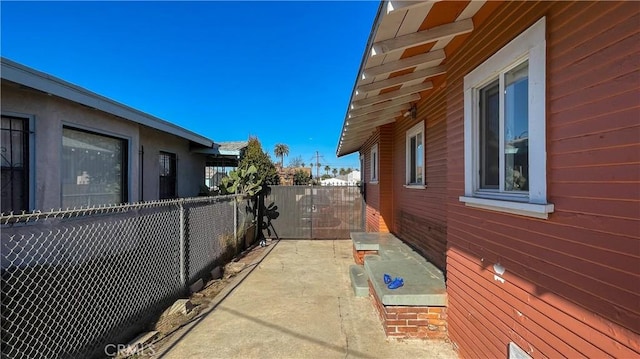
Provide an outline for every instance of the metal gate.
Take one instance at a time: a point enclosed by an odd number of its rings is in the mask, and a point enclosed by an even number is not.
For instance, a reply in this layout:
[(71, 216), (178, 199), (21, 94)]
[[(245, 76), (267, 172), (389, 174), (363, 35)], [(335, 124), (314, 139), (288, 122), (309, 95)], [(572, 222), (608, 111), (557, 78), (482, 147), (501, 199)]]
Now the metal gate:
[(266, 208), (265, 218), (270, 218), (267, 229), (264, 230), (265, 235), (288, 239), (326, 239), (349, 238), (351, 232), (364, 230), (364, 209), (363, 198), (358, 186), (272, 186), (270, 192), (265, 198), (264, 204)]

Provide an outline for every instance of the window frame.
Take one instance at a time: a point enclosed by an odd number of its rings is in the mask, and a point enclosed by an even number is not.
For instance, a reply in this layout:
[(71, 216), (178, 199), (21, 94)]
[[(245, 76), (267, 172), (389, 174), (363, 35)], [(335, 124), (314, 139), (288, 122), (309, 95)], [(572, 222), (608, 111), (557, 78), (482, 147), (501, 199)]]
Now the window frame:
[(0, 116), (5, 117), (20, 119), (24, 120), (27, 126), (27, 144), (26, 148), (28, 152), (26, 156), (27, 164), (26, 168), (24, 170), (27, 176), (26, 191), (27, 198), (26, 203), (28, 208), (25, 210), (30, 211), (35, 210), (35, 180), (36, 176), (35, 155), (35, 116), (33, 115), (9, 111), (2, 111)]
[(370, 183), (374, 184), (379, 182), (379, 147), (377, 142), (376, 144), (374, 144), (370, 150)]
[[(546, 219), (554, 209), (553, 204), (547, 203), (546, 170), (546, 19), (544, 16), (487, 59), (464, 77), (464, 152), (465, 174), (465, 194), (458, 199), (468, 206)], [(528, 60), (529, 64), (528, 84), (529, 150), (529, 190), (526, 195), (518, 193), (480, 190), (479, 127), (479, 90), (500, 77), (500, 109), (503, 110), (503, 74)], [(503, 174), (504, 168), (501, 168), (499, 173)], [(500, 158), (501, 167), (504, 159)]]
[[(64, 130), (66, 129), (70, 130), (108, 138), (117, 140), (122, 143), (121, 166), (121, 177), (120, 181), (121, 191), (121, 200), (120, 204), (128, 203), (130, 201), (131, 187), (131, 180), (130, 176), (131, 170), (131, 150), (132, 143), (131, 138), (119, 135), (115, 133), (111, 133), (90, 128), (74, 123), (63, 122), (62, 124), (60, 142), (60, 166), (62, 170), (64, 158), (63, 151), (63, 144)], [(64, 179), (62, 175), (60, 178), (60, 202), (63, 207), (64, 205)], [(97, 204), (91, 204), (92, 207)]]
[[(426, 188), (426, 148), (424, 127), (424, 121), (421, 121), (416, 124), (406, 131), (405, 138), (405, 178), (405, 188), (416, 189), (422, 189)], [(411, 138), (415, 137), (420, 134), (421, 143), (423, 148), (422, 151), (422, 166), (421, 173), (422, 181), (421, 183), (415, 182), (411, 182), (411, 165), (412, 167), (411, 158)], [(419, 170), (416, 167), (416, 176)]]
[[(158, 157), (159, 163), (162, 156), (167, 156), (169, 159), (169, 170), (173, 169), (173, 173), (170, 173), (170, 175), (163, 175), (162, 171), (162, 167), (159, 167), (158, 188), (158, 198), (162, 200), (163, 199), (173, 199), (178, 198), (177, 183), (177, 169), (178, 161), (177, 154), (172, 152), (164, 151), (159, 151)], [(162, 177), (173, 179), (173, 189), (172, 187), (173, 195), (171, 196), (163, 196), (162, 185)]]

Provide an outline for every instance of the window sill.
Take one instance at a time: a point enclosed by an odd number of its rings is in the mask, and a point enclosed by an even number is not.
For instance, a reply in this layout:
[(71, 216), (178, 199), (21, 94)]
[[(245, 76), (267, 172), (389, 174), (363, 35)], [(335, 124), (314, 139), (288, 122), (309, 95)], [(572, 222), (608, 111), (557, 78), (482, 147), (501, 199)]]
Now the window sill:
[(376, 184), (380, 183), (376, 180), (377, 181), (371, 181), (367, 183), (369, 184)]
[(459, 198), (460, 202), (464, 202), (466, 206), (491, 210), (501, 212), (514, 214), (544, 219), (548, 219), (548, 214), (554, 212), (554, 204), (541, 204), (514, 202), (501, 200), (487, 199), (474, 197), (460, 196)]
[(426, 189), (426, 185), (412, 184), (408, 184), (403, 186), (405, 187), (403, 188), (412, 189)]

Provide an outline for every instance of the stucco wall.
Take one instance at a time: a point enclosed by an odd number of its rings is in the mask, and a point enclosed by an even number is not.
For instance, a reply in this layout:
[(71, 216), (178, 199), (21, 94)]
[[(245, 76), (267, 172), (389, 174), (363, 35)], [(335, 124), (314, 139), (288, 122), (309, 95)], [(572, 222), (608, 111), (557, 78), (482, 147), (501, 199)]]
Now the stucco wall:
[(144, 201), (155, 200), (159, 199), (159, 154), (161, 151), (175, 154), (177, 158), (177, 197), (190, 197), (197, 196), (201, 185), (204, 184), (204, 178), (205, 158), (203, 155), (195, 154), (189, 152), (189, 140), (178, 138), (169, 134), (148, 127), (140, 126), (140, 143), (142, 147), (140, 149), (143, 153), (143, 161), (142, 165), (143, 171), (143, 187), (141, 191)]
[(138, 198), (138, 187), (133, 179), (138, 179), (138, 159), (136, 155), (139, 144), (138, 125), (111, 115), (53, 96), (29, 89), (22, 89), (3, 81), (1, 89), (1, 108), (3, 114), (8, 113), (15, 115), (33, 116), (34, 120), (34, 140), (32, 157), (35, 162), (29, 177), (35, 177), (35, 191), (29, 195), (34, 198), (33, 209), (46, 210), (61, 208), (61, 185), (62, 131), (64, 125), (126, 139), (129, 144), (129, 161), (128, 202)]
[[(1, 90), (2, 114), (30, 117), (34, 117), (33, 126), (32, 162), (30, 176), (34, 184), (34, 189), (30, 196), (33, 200), (31, 209), (46, 210), (61, 208), (62, 126), (67, 126), (125, 139), (128, 143), (128, 189), (127, 202), (155, 200), (159, 199), (159, 164), (158, 155), (161, 150), (177, 154), (177, 197), (186, 197), (197, 196), (201, 185), (204, 181), (205, 155), (189, 153), (190, 145), (188, 140), (123, 119), (55, 96), (51, 96), (35, 90), (22, 88), (3, 80)], [(141, 163), (141, 152), (144, 148), (144, 157)]]

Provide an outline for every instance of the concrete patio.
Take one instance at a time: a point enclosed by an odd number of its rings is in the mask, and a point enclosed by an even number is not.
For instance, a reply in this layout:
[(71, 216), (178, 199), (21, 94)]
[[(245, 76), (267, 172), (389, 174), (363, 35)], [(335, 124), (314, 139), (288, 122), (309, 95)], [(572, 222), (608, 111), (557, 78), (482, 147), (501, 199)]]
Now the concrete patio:
[(457, 358), (456, 353), (448, 342), (440, 341), (412, 340), (400, 341), (386, 338), (381, 324), (370, 298), (355, 298), (349, 279), (349, 265), (353, 264), (351, 240), (320, 241), (304, 240), (283, 240), (272, 244), (269, 253), (244, 270), (246, 277), (239, 277), (239, 284), (203, 318), (173, 334), (171, 340), (158, 351), (158, 357), (165, 358), (377, 358)]

